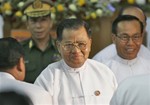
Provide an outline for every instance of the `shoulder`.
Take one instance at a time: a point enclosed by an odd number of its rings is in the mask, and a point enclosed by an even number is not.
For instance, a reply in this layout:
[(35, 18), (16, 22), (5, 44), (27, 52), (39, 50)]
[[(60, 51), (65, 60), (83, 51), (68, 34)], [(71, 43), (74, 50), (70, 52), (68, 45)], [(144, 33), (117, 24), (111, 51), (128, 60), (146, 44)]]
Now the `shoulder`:
[(90, 59), (88, 59), (87, 62), (89, 67), (94, 69), (95, 70), (96, 70), (102, 74), (111, 75), (113, 75), (112, 71), (109, 69), (109, 67), (104, 64), (94, 60)]
[(4, 89), (3, 90), (7, 89), (8, 90), (12, 90), (22, 92), (27, 92), (28, 94), (29, 91), (34, 92), (32, 91), (37, 92), (41, 91), (42, 93), (42, 89), (41, 89), (38, 87), (32, 84), (25, 82), (13, 79), (4, 79), (7, 80), (7, 84), (3, 84), (3, 87), (2, 86), (1, 90)]
[(91, 59), (87, 59), (87, 61), (89, 64), (90, 65), (95, 65), (100, 66), (104, 66), (104, 64), (95, 60)]
[(149, 93), (149, 89), (150, 85), (149, 82), (150, 84), (150, 74), (146, 74), (144, 75), (140, 75), (129, 77), (121, 82), (119, 83), (116, 93), (116, 95), (124, 97), (124, 98), (129, 95), (129, 98), (131, 94), (136, 94), (136, 95), (140, 93), (141, 95), (144, 94), (145, 91)]
[[(122, 81), (120, 84), (121, 85), (124, 87), (125, 86), (129, 86), (127, 87), (131, 86), (138, 87), (136, 86), (141, 86), (145, 84), (146, 85), (147, 84), (148, 86), (147, 82), (148, 84), (150, 81), (150, 74), (146, 74), (142, 75), (139, 75), (130, 77)], [(143, 83), (143, 81), (144, 81), (144, 82)]]
[(55, 62), (54, 62), (50, 64), (41, 72), (40, 76), (42, 75), (46, 75), (44, 76), (49, 77), (48, 75), (53, 75), (55, 72), (63, 70), (62, 69), (62, 60), (59, 61)]
[(100, 62), (102, 62), (108, 59), (109, 59), (115, 55), (116, 55), (116, 51), (115, 44), (112, 44), (108, 46), (97, 53), (92, 59), (96, 60)]
[(28, 45), (31, 39), (27, 39), (25, 40), (24, 40), (20, 42), (22, 46), (24, 46)]
[(138, 54), (140, 56), (147, 59), (150, 59), (150, 50), (146, 47), (143, 45), (142, 44)]
[(114, 88), (115, 90), (117, 86), (117, 84), (116, 79), (114, 73), (111, 71), (113, 70), (111, 70), (104, 64), (91, 59), (88, 59), (87, 61), (88, 67), (86, 68), (90, 69), (87, 71), (90, 71), (91, 75), (93, 74), (97, 76), (99, 77), (97, 78), (101, 78), (100, 79), (105, 81), (106, 79), (107, 81), (106, 82), (109, 84), (111, 84)]

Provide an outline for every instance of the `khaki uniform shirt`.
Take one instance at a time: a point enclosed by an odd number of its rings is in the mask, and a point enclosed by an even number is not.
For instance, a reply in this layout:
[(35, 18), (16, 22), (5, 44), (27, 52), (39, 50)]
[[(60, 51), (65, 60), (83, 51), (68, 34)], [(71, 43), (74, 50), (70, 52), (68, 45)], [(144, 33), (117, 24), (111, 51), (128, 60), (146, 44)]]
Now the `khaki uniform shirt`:
[(45, 51), (41, 51), (35, 44), (35, 42), (31, 39), (30, 39), (23, 41), (22, 44), (24, 48), (25, 52), (25, 62), (26, 72), (25, 81), (28, 82), (33, 83), (37, 77), (41, 72), (42, 70), (46, 68), (48, 64), (52, 63), (59, 60), (60, 58), (60, 56), (56, 47), (55, 44), (54, 40), (50, 40), (49, 43), (49, 44)]

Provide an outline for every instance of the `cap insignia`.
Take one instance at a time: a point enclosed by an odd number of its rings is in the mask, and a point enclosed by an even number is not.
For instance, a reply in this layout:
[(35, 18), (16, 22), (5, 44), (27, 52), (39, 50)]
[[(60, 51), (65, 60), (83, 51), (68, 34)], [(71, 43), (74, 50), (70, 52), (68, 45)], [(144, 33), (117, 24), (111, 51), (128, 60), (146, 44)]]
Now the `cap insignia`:
[(42, 8), (42, 4), (41, 0), (35, 0), (33, 4), (33, 8)]

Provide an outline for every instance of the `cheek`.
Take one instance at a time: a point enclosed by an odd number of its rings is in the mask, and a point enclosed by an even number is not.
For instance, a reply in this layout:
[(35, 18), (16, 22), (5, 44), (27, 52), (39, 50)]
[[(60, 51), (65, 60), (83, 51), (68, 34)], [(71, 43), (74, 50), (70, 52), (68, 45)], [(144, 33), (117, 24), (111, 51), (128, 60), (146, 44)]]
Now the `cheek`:
[(43, 22), (42, 26), (46, 28), (50, 28), (49, 29), (51, 28), (50, 24), (46, 23), (44, 24)]
[(31, 33), (34, 29), (35, 28), (34, 25), (30, 24), (28, 24), (27, 29), (31, 31)]
[(61, 53), (62, 58), (68, 58), (69, 54), (69, 52), (64, 51), (63, 48), (60, 47), (59, 50), (60, 55)]
[(116, 47), (116, 48), (118, 52), (122, 52), (124, 50), (125, 46), (126, 45), (119, 42), (117, 42), (115, 43)]
[(140, 48), (142, 43), (137, 43), (136, 45), (137, 49), (137, 53), (138, 52)]
[(86, 59), (87, 58), (89, 57), (89, 54), (91, 50), (91, 48), (87, 48), (86, 50), (82, 52)]

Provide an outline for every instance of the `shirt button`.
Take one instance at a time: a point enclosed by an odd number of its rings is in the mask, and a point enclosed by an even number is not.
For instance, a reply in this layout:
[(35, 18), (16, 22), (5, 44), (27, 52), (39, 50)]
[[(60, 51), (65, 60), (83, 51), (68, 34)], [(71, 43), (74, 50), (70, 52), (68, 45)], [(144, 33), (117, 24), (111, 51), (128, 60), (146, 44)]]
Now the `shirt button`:
[(100, 91), (98, 90), (97, 90), (94, 92), (95, 96), (99, 96), (100, 95)]

